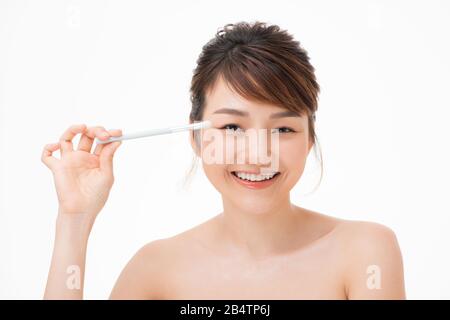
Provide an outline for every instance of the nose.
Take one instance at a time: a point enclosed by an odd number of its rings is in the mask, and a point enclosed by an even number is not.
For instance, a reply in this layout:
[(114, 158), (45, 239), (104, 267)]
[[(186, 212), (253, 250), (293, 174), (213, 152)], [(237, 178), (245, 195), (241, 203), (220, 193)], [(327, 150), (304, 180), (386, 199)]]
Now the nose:
[(236, 153), (238, 159), (238, 163), (252, 164), (260, 166), (264, 166), (269, 165), (273, 161), (272, 156), (277, 154), (276, 150), (278, 147), (278, 139), (277, 135), (272, 135), (270, 129), (262, 128), (256, 129), (250, 128), (246, 130), (245, 135), (237, 136)]

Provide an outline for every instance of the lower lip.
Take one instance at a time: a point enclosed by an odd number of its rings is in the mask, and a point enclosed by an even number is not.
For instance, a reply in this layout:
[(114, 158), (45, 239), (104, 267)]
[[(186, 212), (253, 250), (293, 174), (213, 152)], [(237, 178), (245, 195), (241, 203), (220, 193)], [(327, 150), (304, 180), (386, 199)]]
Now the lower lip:
[(243, 180), (239, 178), (232, 173), (230, 173), (234, 180), (235, 179), (241, 185), (250, 189), (261, 189), (269, 187), (271, 185), (277, 180), (280, 173), (276, 174), (273, 178), (261, 181), (253, 181)]

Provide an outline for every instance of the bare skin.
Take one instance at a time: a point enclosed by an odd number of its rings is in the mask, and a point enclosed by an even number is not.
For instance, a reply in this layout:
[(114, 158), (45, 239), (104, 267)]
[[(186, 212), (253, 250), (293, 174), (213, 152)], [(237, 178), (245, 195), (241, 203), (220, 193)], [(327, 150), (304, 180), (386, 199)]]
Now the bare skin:
[[(220, 222), (222, 213), (198, 226), (173, 237), (155, 240), (142, 248), (133, 258), (123, 271), (111, 294), (110, 299), (405, 299), (401, 255), (394, 233), (383, 225), (368, 222), (341, 220), (301, 208), (295, 207), (298, 214), (298, 235), (295, 243), (289, 243), (280, 253), (257, 256), (251, 253), (246, 249), (227, 244)], [(376, 262), (382, 270), (382, 284), (380, 289), (369, 289), (366, 284), (368, 278), (367, 267)]]
[[(110, 295), (110, 299), (405, 299), (402, 258), (396, 235), (388, 227), (375, 223), (339, 219), (294, 205), (290, 199), (290, 191), (301, 177), (307, 156), (312, 146), (306, 117), (288, 116), (274, 119), (273, 115), (286, 109), (245, 99), (237, 95), (220, 79), (208, 94), (204, 118), (212, 121), (215, 127), (210, 130), (232, 130), (239, 133), (250, 128), (280, 128), (279, 175), (270, 187), (258, 190), (243, 186), (231, 174), (236, 171), (243, 172), (260, 170), (261, 164), (209, 164), (203, 161), (203, 168), (209, 180), (223, 197), (223, 212), (195, 227), (172, 237), (154, 240), (140, 249), (124, 268)], [(96, 218), (106, 202), (113, 183), (113, 156), (121, 142), (98, 146), (91, 152), (94, 138), (106, 139), (110, 136), (121, 136), (121, 130), (106, 131), (103, 127), (89, 127), (80, 125), (70, 127), (61, 137), (57, 144), (44, 146), (42, 161), (53, 172), (59, 205), (54, 249), (44, 299), (82, 299), (86, 253), (89, 237)], [(76, 134), (82, 134), (76, 151), (71, 141)], [(53, 157), (52, 152), (61, 149), (61, 160)], [(191, 140), (194, 151), (202, 157), (196, 144)], [(236, 109), (231, 113), (223, 107)]]

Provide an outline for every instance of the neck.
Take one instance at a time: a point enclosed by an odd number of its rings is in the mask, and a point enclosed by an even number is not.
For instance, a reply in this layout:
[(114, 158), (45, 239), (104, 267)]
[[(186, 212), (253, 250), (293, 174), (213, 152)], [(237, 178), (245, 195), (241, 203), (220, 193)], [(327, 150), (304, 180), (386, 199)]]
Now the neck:
[(224, 237), (234, 250), (235, 249), (253, 257), (266, 257), (281, 253), (286, 251), (295, 244), (295, 239), (298, 239), (298, 234), (299, 208), (291, 204), (289, 194), (287, 196), (263, 212), (251, 212), (236, 206), (233, 202), (223, 199), (224, 212), (219, 215), (219, 223)]

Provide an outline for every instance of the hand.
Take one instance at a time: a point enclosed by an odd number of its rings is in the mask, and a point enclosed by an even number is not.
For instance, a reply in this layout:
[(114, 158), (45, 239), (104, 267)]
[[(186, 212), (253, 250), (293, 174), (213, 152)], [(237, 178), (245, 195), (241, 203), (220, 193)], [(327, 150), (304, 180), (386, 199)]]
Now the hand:
[[(84, 124), (70, 126), (63, 134), (58, 143), (49, 144), (44, 147), (41, 160), (52, 172), (54, 179), (59, 205), (59, 213), (64, 215), (77, 214), (84, 214), (93, 222), (105, 204), (114, 181), (113, 168), (113, 157), (115, 152), (120, 145), (121, 141), (97, 145), (93, 153), (90, 153), (95, 136), (101, 140), (106, 140), (111, 136), (122, 136), (121, 130), (112, 130), (108, 131), (99, 126), (87, 128)], [(78, 133), (82, 134), (76, 151), (71, 141)], [(60, 148), (61, 157), (58, 159), (51, 154)]]

